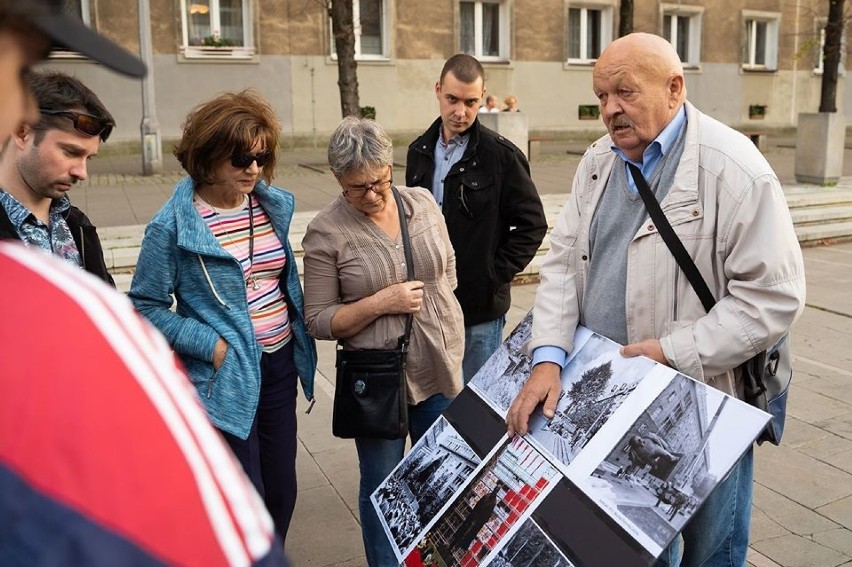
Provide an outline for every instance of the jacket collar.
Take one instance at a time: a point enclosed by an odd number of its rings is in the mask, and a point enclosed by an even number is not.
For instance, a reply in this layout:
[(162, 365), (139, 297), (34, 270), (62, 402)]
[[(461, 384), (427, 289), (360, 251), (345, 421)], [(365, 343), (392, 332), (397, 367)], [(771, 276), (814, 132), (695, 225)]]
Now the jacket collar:
[[(681, 206), (687, 203), (693, 203), (698, 201), (698, 187), (699, 141), (701, 114), (692, 104), (687, 101), (683, 104), (686, 109), (687, 119), (683, 154), (678, 163), (672, 187), (661, 203), (661, 207), (665, 210), (670, 207)], [(611, 172), (613, 167), (620, 165), (622, 161), (611, 149), (613, 142), (611, 137), (607, 134), (592, 144), (588, 151), (594, 159), (595, 174), (599, 175), (603, 172)], [(605, 183), (599, 184), (601, 193)], [(593, 199), (598, 200), (600, 195), (596, 194)]]
[[(193, 204), (195, 182), (188, 176), (177, 182), (172, 199), (175, 216), (177, 239), (178, 246), (196, 253), (222, 257), (231, 257), (218, 242)], [(281, 241), (285, 243), (293, 210), (293, 197), (289, 193), (270, 186), (266, 181), (259, 181), (251, 194), (259, 202), (270, 218), (275, 231)]]
[[(442, 118), (438, 117), (430, 126), (423, 135), (416, 139), (411, 145), (416, 150), (434, 157), (434, 149), (441, 132), (442, 122)], [(462, 134), (469, 134), (469, 138), (465, 152), (461, 159), (465, 160), (474, 154), (478, 145), (480, 137), (480, 123), (477, 116), (471, 127)]]

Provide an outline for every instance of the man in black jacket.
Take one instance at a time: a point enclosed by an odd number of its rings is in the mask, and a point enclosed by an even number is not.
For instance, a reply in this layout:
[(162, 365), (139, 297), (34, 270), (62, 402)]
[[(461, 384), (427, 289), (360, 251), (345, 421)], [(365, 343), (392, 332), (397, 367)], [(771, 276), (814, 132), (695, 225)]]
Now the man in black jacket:
[(483, 67), (474, 57), (458, 53), (446, 61), (435, 89), (441, 115), (428, 130), (410, 145), (407, 154), (406, 185), (429, 188), (442, 209), (456, 256), (458, 283), (456, 294), (464, 314), (466, 331), (463, 371), (466, 384), (501, 343), (505, 317), (510, 305), (510, 285), (512, 280), (532, 259), (545, 236), (547, 225), (542, 205), (529, 171), (529, 165), (523, 153), (507, 139), (481, 125), (477, 119), (478, 108), (485, 93)]
[(95, 156), (102, 141), (106, 141), (114, 125), (113, 118), (95, 94), (75, 78), (58, 72), (32, 74), (30, 85), (42, 117), (35, 125), (20, 124), (0, 152), (0, 239), (17, 239), (32, 247), (39, 247), (83, 268), (111, 285), (113, 280), (106, 267), (101, 244), (95, 228), (83, 212), (71, 205), (67, 194), (76, 182), (87, 179), (87, 160)]

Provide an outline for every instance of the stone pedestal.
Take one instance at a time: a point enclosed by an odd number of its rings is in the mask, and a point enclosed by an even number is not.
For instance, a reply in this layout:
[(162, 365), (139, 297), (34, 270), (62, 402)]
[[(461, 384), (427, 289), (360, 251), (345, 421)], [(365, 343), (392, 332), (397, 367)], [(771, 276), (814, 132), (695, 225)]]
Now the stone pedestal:
[(795, 160), (795, 177), (798, 182), (824, 185), (836, 183), (842, 174), (846, 128), (845, 118), (842, 113), (826, 113), (799, 113), (798, 119)]
[(483, 113), (477, 114), (481, 124), (503, 136), (516, 145), (524, 154), (529, 159), (528, 151), (529, 131), (529, 116), (521, 112), (497, 112), (493, 113)]

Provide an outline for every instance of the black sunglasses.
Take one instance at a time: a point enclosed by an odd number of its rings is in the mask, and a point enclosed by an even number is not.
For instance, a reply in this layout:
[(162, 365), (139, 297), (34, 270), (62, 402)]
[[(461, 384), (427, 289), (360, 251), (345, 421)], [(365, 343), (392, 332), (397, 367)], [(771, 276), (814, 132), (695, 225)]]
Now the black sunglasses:
[(253, 162), (257, 162), (258, 167), (263, 167), (270, 162), (273, 156), (273, 152), (268, 151), (257, 154), (231, 154), (230, 159), (231, 165), (236, 168), (243, 169), (248, 168)]
[(56, 110), (40, 108), (39, 113), (51, 116), (61, 116), (71, 120), (75, 129), (80, 132), (90, 136), (100, 136), (101, 140), (106, 142), (112, 131), (114, 124), (109, 120), (85, 113), (67, 110)]

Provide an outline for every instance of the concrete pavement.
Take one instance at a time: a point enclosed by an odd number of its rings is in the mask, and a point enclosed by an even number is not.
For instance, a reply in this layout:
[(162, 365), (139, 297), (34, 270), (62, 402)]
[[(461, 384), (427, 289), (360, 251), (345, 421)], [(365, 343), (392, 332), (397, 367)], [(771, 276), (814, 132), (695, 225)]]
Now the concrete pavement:
[[(793, 331), (795, 374), (784, 444), (780, 447), (761, 446), (757, 451), (750, 565), (757, 567), (852, 567), (852, 348), (852, 305), (848, 291), (852, 286), (852, 243), (804, 249), (808, 278), (808, 306)], [(332, 437), (330, 430), (334, 375), (334, 343), (321, 341), (316, 406), (310, 415), (303, 414), (307, 405), (300, 399), (299, 426), (299, 499), (286, 549), (296, 566), (365, 566), (357, 514), (357, 459), (353, 443)], [(92, 162), (93, 177), (73, 190), (72, 199), (101, 227), (145, 224), (162, 204), (180, 175), (173, 158), (167, 158), (165, 174), (151, 178), (138, 177), (139, 155), (105, 155)], [(317, 210), (337, 195), (338, 187), (326, 169), (323, 149), (285, 151), (276, 181), (294, 192), (298, 211)], [(542, 194), (566, 193), (586, 141), (545, 143), (541, 159), (532, 164), (533, 176)], [(793, 150), (782, 143), (771, 144), (765, 153), (784, 183), (792, 183)], [(536, 285), (515, 285), (507, 332), (532, 306)], [(397, 151), (398, 164), (404, 163), (404, 148)], [(852, 156), (847, 155), (846, 163), (852, 176)], [(396, 179), (402, 179), (403, 168), (395, 168)]]

